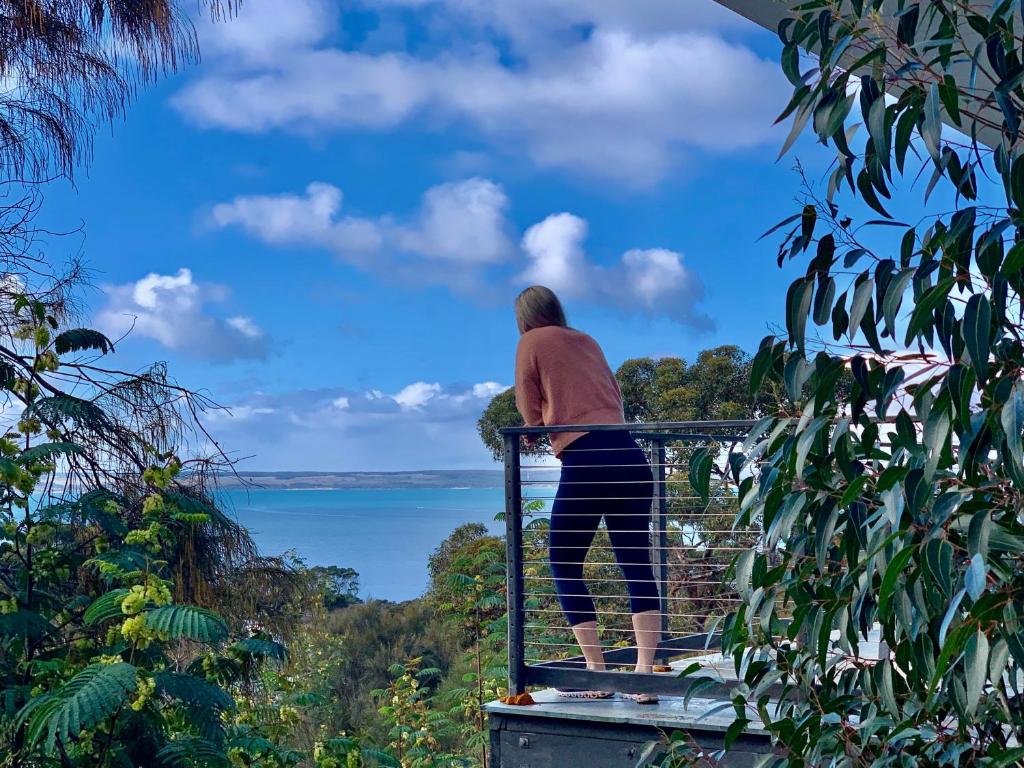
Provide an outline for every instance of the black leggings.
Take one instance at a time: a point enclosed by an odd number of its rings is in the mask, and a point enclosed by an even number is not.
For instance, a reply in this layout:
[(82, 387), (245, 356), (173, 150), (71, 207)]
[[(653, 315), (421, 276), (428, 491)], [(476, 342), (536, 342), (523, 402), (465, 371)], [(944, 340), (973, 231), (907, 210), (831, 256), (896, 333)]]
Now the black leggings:
[(590, 432), (574, 441), (563, 451), (560, 481), (553, 506), (550, 523), (550, 561), (559, 603), (571, 626), (596, 620), (594, 602), (583, 579), (583, 564), (602, 518), (605, 522), (616, 559), (625, 579), (630, 599), (631, 613), (660, 610), (659, 596), (650, 561), (649, 524), (653, 491), (653, 479), (651, 469), (643, 452), (628, 432)]

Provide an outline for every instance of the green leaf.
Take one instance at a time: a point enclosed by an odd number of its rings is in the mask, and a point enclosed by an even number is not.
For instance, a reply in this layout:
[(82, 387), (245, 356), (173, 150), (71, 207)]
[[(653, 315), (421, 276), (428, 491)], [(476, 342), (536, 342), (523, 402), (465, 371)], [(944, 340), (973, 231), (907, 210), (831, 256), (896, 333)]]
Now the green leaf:
[(797, 442), (797, 446), (795, 470), (798, 477), (802, 476), (807, 458), (817, 434), (824, 425), (829, 422), (829, 417), (817, 417), (805, 428), (800, 431)]
[(940, 156), (942, 125), (940, 113), (940, 97), (937, 83), (932, 83), (928, 90), (920, 127), (921, 136), (929, 153), (936, 164), (940, 163)]
[(726, 750), (729, 750), (738, 737), (744, 733), (749, 723), (749, 719), (738, 717), (730, 724), (725, 733), (723, 743)]
[(122, 602), (130, 590), (124, 588), (120, 588), (108, 592), (95, 600), (85, 612), (83, 618), (84, 623), (90, 626), (102, 623), (111, 619), (124, 617), (121, 607)]
[(165, 633), (172, 639), (185, 638), (214, 645), (221, 643), (228, 635), (227, 625), (221, 617), (209, 610), (187, 605), (165, 605), (146, 612), (146, 624), (154, 630)]
[(890, 335), (895, 339), (895, 326), (896, 316), (902, 301), (904, 293), (916, 270), (908, 268), (900, 272), (898, 276), (888, 284), (882, 305), (884, 321)]
[(896, 553), (887, 566), (879, 592), (879, 611), (884, 614), (888, 611), (888, 606), (893, 596), (896, 585), (907, 564), (916, 551), (913, 546), (907, 546)]
[(814, 111), (809, 104), (801, 107), (794, 118), (791, 130), (783, 144), (777, 159), (781, 159), (790, 149), (802, 132), (809, 118)]
[(718, 685), (721, 681), (714, 677), (706, 676), (692, 678), (684, 696), (683, 703), (683, 710), (687, 709), (692, 698), (696, 696), (702, 691)]
[(154, 677), (157, 693), (182, 703), (191, 708), (210, 709), (225, 711), (234, 710), (237, 706), (231, 695), (218, 686), (198, 677), (185, 673), (173, 671), (162, 671)]
[(825, 324), (829, 321), (836, 292), (836, 282), (831, 276), (819, 282), (817, 291), (815, 292), (813, 308), (813, 318), (815, 323), (820, 326)]
[(804, 355), (805, 343), (805, 334), (813, 293), (814, 282), (810, 279), (801, 279), (792, 284), (787, 299), (787, 330), (790, 338), (790, 342), (798, 351), (800, 355)]
[(95, 350), (105, 354), (113, 350), (114, 346), (110, 339), (100, 332), (85, 328), (77, 328), (61, 332), (54, 340), (54, 348), (59, 356), (67, 353), (88, 350)]
[(19, 719), (26, 724), (30, 743), (37, 744), (45, 737), (47, 749), (52, 753), (55, 749), (57, 738), (67, 744), (82, 731), (90, 729), (103, 722), (126, 705), (129, 697), (137, 689), (137, 676), (135, 666), (122, 662), (113, 664), (94, 664), (87, 667), (73, 677), (66, 685), (50, 696), (34, 699), (19, 713)]
[(955, 278), (946, 278), (925, 291), (916, 302), (909, 321), (904, 343), (909, 346), (926, 325), (930, 324), (934, 313), (946, 300), (955, 283)]
[(186, 736), (167, 743), (155, 756), (160, 764), (176, 768), (229, 768), (233, 764), (221, 747), (210, 740), (197, 737)]
[(695, 450), (689, 461), (689, 479), (692, 486), (705, 504), (709, 502), (710, 492), (710, 480), (712, 465), (712, 459), (708, 448), (703, 447)]
[(965, 575), (965, 587), (967, 592), (973, 600), (977, 601), (986, 588), (986, 570), (984, 558), (979, 554), (975, 554), (971, 557), (969, 566)]
[(231, 648), (235, 653), (247, 655), (263, 659), (269, 659), (281, 663), (287, 662), (288, 656), (288, 651), (285, 645), (264, 637), (254, 636), (234, 643)]
[(979, 386), (986, 380), (988, 370), (989, 342), (991, 331), (991, 305), (989, 300), (984, 294), (974, 294), (968, 301), (964, 314), (962, 329), (962, 337), (971, 359), (971, 363), (977, 375)]
[(987, 677), (989, 652), (990, 648), (987, 636), (979, 630), (967, 641), (964, 658), (966, 677), (967, 705), (968, 714), (974, 715), (982, 694)]
[(986, 768), (1006, 768), (1009, 766), (1016, 766), (1024, 762), (1024, 747), (1017, 747), (1005, 751), (991, 759), (991, 761), (986, 763)]
[(1024, 429), (1024, 385), (1019, 380), (1014, 385), (1008, 398), (1000, 412), (1000, 422), (1003, 429), (1011, 459), (1019, 469), (1024, 469), (1024, 446), (1022, 446), (1022, 429)]
[(859, 283), (855, 289), (849, 314), (850, 319), (849, 326), (851, 335), (860, 324), (868, 305), (874, 288), (874, 282), (872, 278), (867, 278)]
[(1007, 253), (1005, 258), (1000, 268), (1000, 272), (1005, 276), (1016, 275), (1020, 273), (1024, 268), (1024, 240), (1014, 244)]
[(736, 589), (744, 598), (750, 590), (751, 584), (751, 576), (754, 562), (757, 553), (755, 549), (749, 549), (739, 554), (736, 561), (735, 572), (735, 577)]
[(77, 426), (97, 431), (109, 429), (110, 422), (103, 410), (94, 403), (74, 396), (62, 394), (37, 399), (25, 410), (28, 415), (38, 416), (46, 424), (62, 424), (69, 421), (74, 422)]
[(874, 210), (881, 215), (887, 218), (893, 218), (883, 206), (877, 196), (869, 174), (866, 170), (862, 170), (857, 178), (857, 188), (861, 194), (862, 199)]
[(810, 204), (805, 205), (801, 217), (801, 236), (806, 243), (810, 243), (813, 236), (814, 229), (817, 218), (817, 211), (815, 205)]
[(953, 598), (948, 607), (941, 623), (938, 639), (940, 646), (944, 645), (949, 626), (957, 615), (957, 611), (966, 592), (961, 588)]
[(983, 562), (988, 555), (989, 542), (992, 526), (991, 510), (985, 509), (976, 513), (970, 521), (968, 537), (968, 551), (972, 556), (979, 555)]
[(19, 462), (26, 465), (33, 462), (42, 461), (48, 461), (58, 456), (72, 454), (84, 454), (84, 449), (76, 444), (65, 442), (49, 442), (33, 446), (21, 452), (18, 458)]

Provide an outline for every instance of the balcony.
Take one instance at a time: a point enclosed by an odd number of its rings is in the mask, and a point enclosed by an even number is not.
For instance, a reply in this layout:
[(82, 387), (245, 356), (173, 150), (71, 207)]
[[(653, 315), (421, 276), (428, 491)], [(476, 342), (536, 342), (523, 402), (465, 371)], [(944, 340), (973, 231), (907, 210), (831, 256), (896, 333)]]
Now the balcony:
[[(695, 447), (717, 446), (712, 475), (725, 477), (728, 453), (738, 450), (754, 421), (722, 421), (504, 429), (505, 497), (509, 626), (509, 694), (531, 693), (535, 706), (489, 705), (495, 765), (523, 766), (570, 765), (638, 765), (646, 747), (665, 731), (684, 730), (712, 753), (721, 748), (722, 736), (735, 717), (729, 695), (735, 680), (732, 661), (718, 654), (720, 623), (740, 599), (727, 574), (735, 553), (760, 545), (760, 529), (755, 526), (735, 528), (736, 500), (727, 483), (712, 481), (707, 502), (690, 487), (688, 466)], [(603, 522), (584, 564), (584, 578), (595, 600), (605, 671), (589, 670), (556, 598), (548, 548), (548, 524), (558, 482), (558, 465), (542, 438), (561, 432), (601, 432), (629, 431), (647, 455), (654, 477), (654, 493), (647, 520), (648, 550), (658, 594), (660, 633), (653, 673), (633, 672), (637, 656), (623, 574), (618, 569)], [(752, 764), (755, 755), (768, 751), (768, 738), (754, 729), (731, 749), (728, 764)], [(616, 691), (612, 699), (575, 700), (559, 697), (554, 689)], [(621, 695), (634, 693), (657, 694), (659, 703), (644, 706)], [(621, 492), (614, 481), (605, 483), (609, 502)], [(583, 757), (595, 749), (593, 760)]]

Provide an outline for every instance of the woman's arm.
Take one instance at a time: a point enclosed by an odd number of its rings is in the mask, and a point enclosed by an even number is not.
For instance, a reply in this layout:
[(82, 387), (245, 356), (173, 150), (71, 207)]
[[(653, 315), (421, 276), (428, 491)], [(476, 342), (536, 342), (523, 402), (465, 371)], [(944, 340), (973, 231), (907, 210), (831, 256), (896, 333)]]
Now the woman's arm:
[(539, 426), (543, 424), (542, 415), (542, 395), (539, 375), (534, 357), (529, 349), (521, 341), (517, 349), (515, 371), (515, 397), (517, 407), (524, 420), (525, 426)]

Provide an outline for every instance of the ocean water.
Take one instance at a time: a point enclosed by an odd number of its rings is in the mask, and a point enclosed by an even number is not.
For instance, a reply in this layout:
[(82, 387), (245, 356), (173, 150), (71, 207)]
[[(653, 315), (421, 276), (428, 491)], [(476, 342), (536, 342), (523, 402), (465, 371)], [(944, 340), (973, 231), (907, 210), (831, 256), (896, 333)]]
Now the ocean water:
[(351, 567), (360, 574), (361, 597), (401, 601), (422, 595), (428, 583), (427, 558), (457, 526), (468, 522), (482, 523), (495, 533), (503, 531), (503, 524), (494, 522), (494, 515), (504, 509), (504, 488), (402, 489), (290, 490), (224, 490), (220, 495), (226, 507), (252, 534), (264, 555), (278, 555), (292, 549), (310, 565)]

